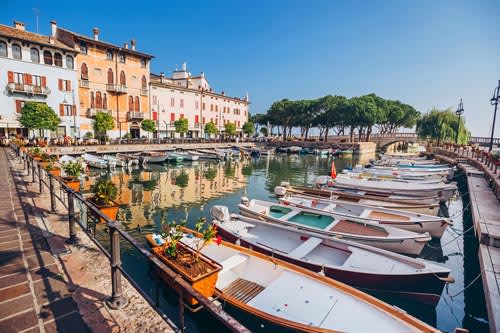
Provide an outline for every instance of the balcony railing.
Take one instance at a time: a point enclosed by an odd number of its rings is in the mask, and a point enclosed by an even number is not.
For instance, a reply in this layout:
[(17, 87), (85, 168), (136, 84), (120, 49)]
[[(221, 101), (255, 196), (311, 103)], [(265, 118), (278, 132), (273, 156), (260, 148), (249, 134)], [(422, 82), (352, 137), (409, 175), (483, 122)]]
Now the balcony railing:
[(144, 113), (140, 112), (129, 111), (128, 113), (127, 111), (127, 119), (130, 120), (143, 120), (144, 118)]
[(141, 96), (148, 96), (148, 89), (141, 89), (140, 92)]
[(196, 129), (200, 128), (200, 123), (194, 123), (194, 128)]
[(80, 80), (80, 87), (83, 88), (89, 88), (89, 80)]
[(116, 84), (106, 84), (106, 89), (107, 91), (119, 94), (123, 94), (127, 93), (127, 87), (126, 85)]
[(48, 96), (51, 92), (50, 88), (45, 87), (30, 85), (24, 84), (8, 83), (7, 85), (7, 89), (9, 93), (23, 93), (29, 95), (33, 95)]
[(94, 118), (98, 112), (102, 112), (110, 114), (112, 110), (104, 109), (88, 108), (87, 111), (87, 117), (90, 118)]

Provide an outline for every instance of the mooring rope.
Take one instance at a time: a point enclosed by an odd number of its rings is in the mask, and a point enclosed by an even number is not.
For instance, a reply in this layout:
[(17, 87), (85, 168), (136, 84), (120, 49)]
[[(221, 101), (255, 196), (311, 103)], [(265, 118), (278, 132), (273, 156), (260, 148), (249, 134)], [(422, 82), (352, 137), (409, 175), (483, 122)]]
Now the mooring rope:
[(439, 247), (433, 246), (427, 243), (426, 246), (427, 246), (434, 249), (441, 249), (453, 242), (459, 238), (462, 237), (468, 232), (473, 229), (473, 226), (472, 226), (469, 228), (461, 234), (460, 234), (449, 241), (445, 243), (440, 245)]
[(457, 293), (453, 295), (449, 295), (451, 299), (452, 298), (455, 297), (459, 295), (469, 288), (470, 287), (481, 277), (481, 273), (478, 273), (478, 274), (470, 283)]

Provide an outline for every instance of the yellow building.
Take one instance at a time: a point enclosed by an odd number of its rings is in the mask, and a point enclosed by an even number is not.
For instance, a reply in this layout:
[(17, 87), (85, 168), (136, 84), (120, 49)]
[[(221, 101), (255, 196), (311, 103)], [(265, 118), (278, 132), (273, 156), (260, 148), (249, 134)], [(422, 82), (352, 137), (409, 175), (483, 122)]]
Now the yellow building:
[(151, 55), (137, 51), (135, 39), (130, 41), (130, 48), (127, 42), (123, 47), (99, 40), (99, 28), (94, 28), (92, 38), (58, 27), (53, 20), (52, 25), (52, 32), (57, 40), (79, 51), (78, 58), (78, 74), (79, 82), (78, 93), (80, 104), (79, 110), (81, 119), (80, 134), (82, 136), (89, 132), (93, 133), (93, 120), (98, 112), (106, 112), (111, 114), (115, 121), (115, 128), (107, 133), (110, 138), (122, 137), (128, 132), (133, 139), (141, 136), (140, 123), (143, 119), (150, 119), (148, 84), (149, 85)]

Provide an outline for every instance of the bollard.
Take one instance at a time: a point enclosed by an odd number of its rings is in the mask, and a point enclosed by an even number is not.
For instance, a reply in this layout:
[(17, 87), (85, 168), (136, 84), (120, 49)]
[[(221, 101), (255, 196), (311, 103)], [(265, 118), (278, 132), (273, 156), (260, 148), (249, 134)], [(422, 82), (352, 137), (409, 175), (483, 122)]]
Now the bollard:
[(68, 195), (68, 210), (69, 232), (69, 237), (66, 241), (67, 244), (75, 244), (78, 242), (78, 238), (76, 232), (75, 212), (74, 205), (74, 194), (71, 190), (67, 193)]
[(39, 163), (37, 168), (38, 170), (39, 187), (39, 192), (42, 193), (43, 193), (43, 184), (42, 180), (41, 167)]
[(52, 175), (48, 174), (49, 179), (49, 183), (50, 199), (51, 211), (52, 213), (56, 213), (56, 200), (54, 190), (54, 178)]
[(107, 305), (112, 309), (119, 309), (127, 305), (128, 301), (122, 294), (121, 276), (121, 272), (119, 268), (121, 264), (120, 251), (120, 236), (116, 228), (113, 224), (108, 224), (111, 243), (111, 266), (112, 294), (111, 298), (106, 301)]

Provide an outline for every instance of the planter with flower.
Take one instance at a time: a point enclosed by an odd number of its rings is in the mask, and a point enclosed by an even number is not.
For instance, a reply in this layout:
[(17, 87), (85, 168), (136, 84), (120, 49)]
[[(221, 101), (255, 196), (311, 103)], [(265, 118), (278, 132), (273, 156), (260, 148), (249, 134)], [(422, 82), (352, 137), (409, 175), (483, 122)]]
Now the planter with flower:
[(50, 161), (46, 167), (45, 168), (46, 171), (55, 176), (60, 177), (61, 175), (61, 168), (56, 165), (55, 162)]
[(36, 147), (28, 149), (28, 155), (32, 157), (34, 161), (40, 161), (41, 159), (42, 153), (43, 155), (43, 151), (42, 149), (38, 147)]
[[(154, 247), (152, 250), (156, 256), (190, 283), (194, 289), (206, 297), (211, 297), (215, 292), (218, 273), (222, 268), (221, 265), (202, 254), (201, 250), (216, 238), (216, 226), (206, 223), (206, 219), (202, 218), (195, 224), (195, 231), (185, 228), (183, 223), (170, 222), (163, 225), (164, 230), (161, 234), (166, 243), (162, 245)], [(191, 297), (185, 297), (185, 301), (191, 305), (196, 305), (198, 302)], [(162, 272), (159, 273), (167, 283), (171, 283), (169, 276)]]
[[(117, 213), (120, 206), (114, 201), (116, 199), (118, 191), (117, 187), (108, 177), (103, 177), (96, 181), (96, 182), (91, 189), (93, 196), (88, 200), (95, 206), (105, 215), (112, 220), (116, 220)], [(106, 221), (102, 218), (99, 218), (99, 222), (103, 223)]]
[(48, 155), (50, 154), (43, 153), (41, 156), (40, 166), (45, 169), (49, 164), (54, 163), (57, 161), (57, 156), (53, 155)]
[(78, 192), (80, 189), (80, 183), (79, 176), (84, 172), (84, 168), (81, 159), (77, 159), (77, 160), (66, 162), (63, 166), (65, 176), (62, 178), (65, 184), (73, 190)]

